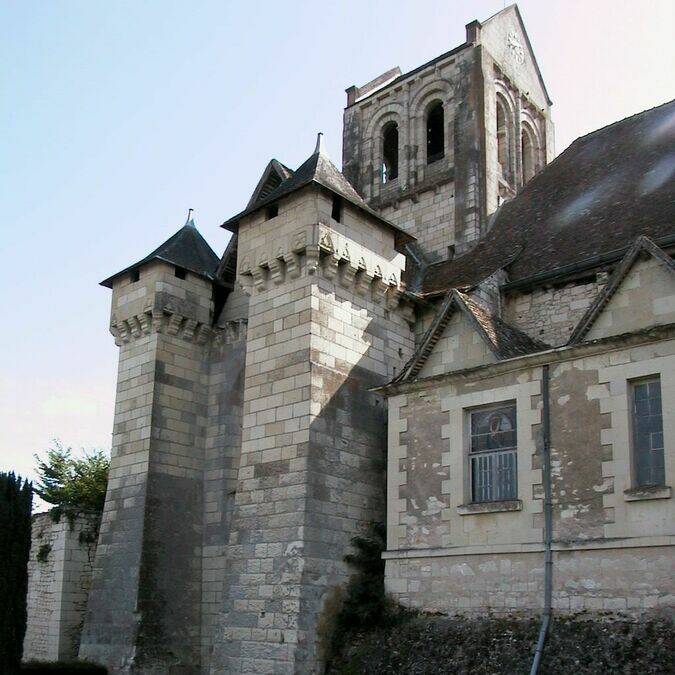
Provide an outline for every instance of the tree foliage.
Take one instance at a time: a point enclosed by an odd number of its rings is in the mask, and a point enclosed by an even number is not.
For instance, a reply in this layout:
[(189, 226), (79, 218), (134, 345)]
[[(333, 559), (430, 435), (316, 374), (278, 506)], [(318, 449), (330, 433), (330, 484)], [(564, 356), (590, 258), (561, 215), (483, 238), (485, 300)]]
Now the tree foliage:
[(0, 673), (12, 673), (17, 671), (20, 663), (26, 626), (26, 601), (28, 577), (27, 568), (30, 550), (31, 534), (32, 487), (28, 481), (24, 481), (13, 473), (0, 473)]
[(99, 450), (84, 454), (80, 457), (72, 457), (72, 448), (66, 448), (57, 440), (52, 448), (47, 450), (43, 459), (36, 455), (37, 471), (39, 482), (34, 488), (36, 493), (45, 501), (55, 506), (58, 512), (71, 517), (79, 513), (87, 512), (102, 513), (104, 505), (110, 461), (106, 454)]

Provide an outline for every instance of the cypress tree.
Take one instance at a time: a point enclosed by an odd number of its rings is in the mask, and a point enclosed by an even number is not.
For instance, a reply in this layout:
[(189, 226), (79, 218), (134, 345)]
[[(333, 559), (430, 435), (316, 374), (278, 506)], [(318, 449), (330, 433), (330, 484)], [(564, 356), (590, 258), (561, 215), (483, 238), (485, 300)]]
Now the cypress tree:
[(30, 552), (31, 530), (32, 486), (28, 481), (23, 481), (13, 473), (0, 473), (0, 673), (13, 673), (18, 671), (23, 649), (23, 641), (26, 629), (26, 604), (28, 577), (27, 566)]

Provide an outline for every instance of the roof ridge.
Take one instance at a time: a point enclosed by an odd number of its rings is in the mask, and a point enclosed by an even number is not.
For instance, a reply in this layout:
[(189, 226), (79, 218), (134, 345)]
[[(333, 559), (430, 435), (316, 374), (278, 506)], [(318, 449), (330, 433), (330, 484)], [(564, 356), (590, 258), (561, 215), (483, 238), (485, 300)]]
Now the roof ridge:
[(617, 125), (624, 123), (632, 119), (653, 111), (666, 106), (675, 102), (675, 98), (670, 100), (643, 110), (636, 112), (625, 117), (610, 123), (577, 137), (555, 158), (546, 166), (549, 166), (571, 148), (575, 144)]

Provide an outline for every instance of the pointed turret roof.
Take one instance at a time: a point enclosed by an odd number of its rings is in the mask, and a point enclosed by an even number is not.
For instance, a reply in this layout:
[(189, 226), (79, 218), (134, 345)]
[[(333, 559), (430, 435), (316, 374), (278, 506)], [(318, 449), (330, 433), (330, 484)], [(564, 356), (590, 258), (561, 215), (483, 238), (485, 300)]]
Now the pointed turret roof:
[(219, 263), (218, 257), (196, 228), (192, 214), (194, 210), (190, 209), (184, 226), (146, 257), (101, 282), (102, 286), (112, 288), (113, 281), (122, 275), (130, 272), (153, 260), (160, 260), (186, 269), (201, 277), (212, 280)]
[(339, 196), (388, 227), (395, 230), (397, 234), (397, 238), (400, 242), (413, 241), (413, 237), (386, 219), (369, 207), (344, 176), (333, 164), (327, 154), (322, 133), (318, 133), (315, 150), (312, 155), (294, 172), (274, 189), (247, 206), (245, 210), (223, 223), (222, 227), (231, 231), (236, 232), (241, 219), (309, 184), (314, 183), (319, 185)]

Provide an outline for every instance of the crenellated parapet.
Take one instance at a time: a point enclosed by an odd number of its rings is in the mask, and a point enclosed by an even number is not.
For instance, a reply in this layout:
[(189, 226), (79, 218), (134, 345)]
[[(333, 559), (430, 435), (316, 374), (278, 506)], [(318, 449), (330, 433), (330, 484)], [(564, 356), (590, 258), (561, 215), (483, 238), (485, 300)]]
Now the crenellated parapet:
[(141, 313), (124, 319), (119, 319), (113, 314), (110, 325), (110, 332), (114, 337), (116, 345), (120, 346), (152, 333), (163, 333), (199, 344), (204, 344), (213, 336), (214, 332), (210, 326), (193, 318), (185, 316), (177, 311), (171, 304), (167, 304), (160, 308), (149, 306)]

